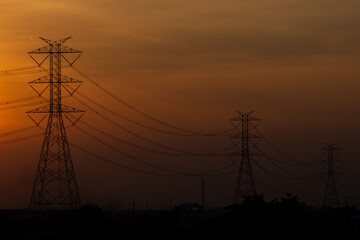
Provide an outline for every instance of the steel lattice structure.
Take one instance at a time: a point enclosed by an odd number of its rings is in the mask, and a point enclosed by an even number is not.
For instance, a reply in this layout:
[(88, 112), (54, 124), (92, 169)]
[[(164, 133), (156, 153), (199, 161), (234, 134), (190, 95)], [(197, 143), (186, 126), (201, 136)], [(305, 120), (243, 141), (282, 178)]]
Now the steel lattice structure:
[(334, 163), (340, 161), (336, 159), (336, 151), (340, 149), (339, 148), (335, 148), (335, 144), (329, 144), (325, 143), (325, 146), (321, 149), (325, 155), (326, 156), (327, 170), (327, 180), (323, 201), (323, 207), (340, 207), (340, 204), (338, 195), (335, 182), (334, 171)]
[[(46, 114), (40, 122), (36, 122), (37, 126), (48, 115), (48, 120), (37, 170), (29, 207), (32, 210), (49, 210), (74, 209), (80, 207), (80, 197), (66, 133), (63, 116), (66, 117), (66, 113), (82, 113), (82, 111), (62, 104), (62, 87), (69, 91), (64, 84), (75, 83), (81, 85), (80, 81), (64, 76), (61, 71), (62, 65), (62, 58), (71, 65), (76, 61), (82, 52), (63, 45), (70, 37), (54, 41), (43, 38), (39, 38), (49, 45), (30, 52), (30, 56), (40, 67), (47, 58), (49, 61), (49, 75), (30, 82), (31, 86), (35, 84), (47, 84), (44, 90), (37, 94), (41, 95), (48, 87), (50, 92), (49, 101), (49, 105), (44, 106), (31, 111), (27, 112), (29, 116), (34, 113), (41, 113)], [(70, 62), (62, 55), (69, 53), (78, 54), (74, 61)], [(40, 62), (32, 57), (33, 54), (46, 54), (47, 56)]]
[(256, 139), (260, 140), (260, 137), (252, 133), (251, 134), (251, 129), (255, 129), (260, 122), (260, 119), (251, 116), (253, 112), (246, 112), (248, 113), (239, 112), (237, 117), (230, 119), (230, 123), (234, 126), (238, 133), (230, 137), (232, 143), (236, 146), (240, 146), (240, 151), (233, 153), (229, 155), (233, 162), (240, 160), (240, 164), (237, 179), (233, 201), (234, 204), (237, 204), (242, 197), (247, 196), (252, 196), (256, 195), (256, 189), (252, 170), (251, 161), (253, 157), (262, 155), (258, 153), (250, 150), (258, 143), (252, 140)]

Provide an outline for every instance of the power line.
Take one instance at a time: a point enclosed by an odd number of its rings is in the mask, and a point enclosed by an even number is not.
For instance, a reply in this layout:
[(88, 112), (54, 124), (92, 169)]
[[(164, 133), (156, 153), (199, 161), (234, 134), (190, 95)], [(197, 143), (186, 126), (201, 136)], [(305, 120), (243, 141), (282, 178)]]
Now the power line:
[(38, 133), (40, 134), (29, 135), (31, 136), (22, 137), (14, 139), (7, 140), (3, 141), (0, 141), (0, 145), (6, 145), (4, 144), (14, 143), (22, 141), (36, 138), (42, 136), (44, 136), (44, 133)]
[[(47, 103), (50, 101), (46, 99), (44, 100), (43, 100), (35, 102), (20, 104), (16, 105), (12, 105), (3, 107), (0, 107), (0, 111), (5, 110), (10, 110), (20, 108), (34, 106), (40, 105), (46, 103)], [(68, 95), (66, 96), (61, 97), (64, 99), (70, 97), (70, 95)], [(45, 98), (41, 97), (39, 97), (43, 99)]]
[(26, 67), (14, 68), (12, 69), (0, 70), (0, 74), (3, 73), (7, 73), (9, 72), (20, 71), (34, 69), (39, 68), (39, 66), (30, 66)]
[[(26, 74), (32, 74), (44, 72), (48, 72), (49, 69), (44, 68), (40, 68), (42, 69), (32, 70), (31, 69), (25, 70), (14, 71), (6, 70), (0, 71), (0, 77), (10, 76), (14, 76)], [(62, 68), (67, 68), (71, 66), (69, 65), (65, 65), (67, 66), (62, 66)]]
[(0, 73), (0, 77), (7, 76), (14, 76), (26, 74), (32, 74), (44, 72), (44, 71), (40, 69), (38, 70), (31, 70), (18, 72), (10, 73)]
[[(119, 167), (132, 171), (144, 174), (151, 175), (159, 176), (164, 177), (183, 177), (185, 176), (174, 175), (162, 173), (157, 173), (149, 171), (139, 169), (131, 167), (121, 163), (113, 161), (107, 158), (103, 157), (99, 155), (89, 151), (84, 148), (80, 147), (80, 146), (73, 143), (69, 142), (70, 145), (75, 148), (85, 153), (98, 159), (106, 162)], [(225, 175), (233, 174), (235, 172), (229, 172), (227, 173), (217, 174), (213, 174), (205, 175), (208, 177), (224, 176)]]
[(316, 162), (319, 160), (308, 161), (310, 162), (304, 162), (298, 161), (293, 158), (289, 157), (288, 155), (283, 152), (273, 144), (266, 138), (264, 137), (265, 136), (258, 131), (260, 130), (254, 129), (258, 132), (257, 133), (261, 135), (262, 139), (264, 139), (265, 142), (281, 155), (287, 159), (292, 161), (300, 165), (314, 165), (316, 164), (311, 164)]
[(74, 144), (74, 143), (69, 142), (69, 145), (85, 153), (98, 159), (106, 162), (119, 167), (132, 171), (149, 175), (161, 176), (164, 177), (164, 176), (169, 177), (175, 177), (177, 176), (161, 173), (156, 173), (148, 171), (142, 170), (125, 165), (111, 160), (91, 152), (87, 150), (86, 149)]
[(122, 130), (136, 137), (154, 145), (168, 150), (188, 155), (209, 155), (221, 153), (234, 148), (233, 146), (221, 149), (213, 152), (205, 153), (195, 153), (174, 148), (157, 142), (145, 137), (138, 134), (128, 129), (109, 118), (105, 116), (98, 111), (94, 109), (82, 101), (80, 100), (81, 101), (77, 100), (90, 110), (105, 120)]
[(37, 95), (35, 96), (31, 96), (27, 97), (14, 100), (6, 101), (7, 102), (2, 102), (1, 101), (0, 106), (5, 105), (13, 104), (16, 103), (30, 100), (35, 99), (40, 97)]
[(360, 188), (360, 184), (356, 183), (349, 179), (346, 175), (341, 175), (345, 177), (342, 179), (344, 179), (348, 182), (352, 184), (354, 186), (358, 188)]
[(190, 173), (179, 171), (174, 170), (162, 167), (155, 164), (150, 163), (143, 160), (135, 157), (115, 147), (110, 144), (103, 141), (97, 137), (82, 129), (78, 127), (76, 128), (89, 137), (93, 139), (107, 147), (115, 151), (128, 158), (141, 163), (150, 167), (167, 172), (169, 172), (173, 174), (176, 174), (189, 177), (204, 176), (232, 167), (233, 167), (233, 164), (213, 170), (201, 173)]
[[(337, 179), (337, 182), (340, 183), (341, 187), (342, 185), (343, 187), (346, 192), (346, 193), (350, 193), (350, 195), (351, 195), (359, 200), (360, 198), (360, 194), (353, 191), (354, 190), (349, 190), (352, 188), (349, 188), (349, 186), (345, 184), (340, 180), (342, 179)], [(346, 194), (342, 194), (340, 195), (344, 195)]]
[(343, 162), (342, 165), (345, 166), (346, 169), (351, 170), (349, 171), (356, 175), (360, 176), (360, 172), (356, 170), (355, 170), (351, 167), (349, 165), (348, 166), (346, 162)]
[(188, 133), (197, 135), (208, 136), (214, 136), (223, 134), (231, 131), (234, 129), (228, 129), (212, 133), (206, 133), (189, 130), (184, 128), (173, 125), (174, 124), (167, 123), (152, 116), (152, 115), (148, 114), (133, 106), (121, 99), (117, 96), (113, 94), (109, 91), (87, 76), (79, 70), (77, 68), (73, 67), (73, 69), (98, 88), (111, 97), (123, 105), (132, 110), (149, 119), (160, 124), (168, 127), (174, 129)]
[[(272, 156), (271, 156), (267, 153), (265, 153), (265, 152), (261, 150), (263, 155), (269, 158), (269, 160), (271, 160), (279, 164), (289, 166), (296, 167), (303, 166), (308, 167), (312, 167), (318, 165), (318, 163), (314, 164), (306, 164), (292, 163), (286, 162), (279, 160), (280, 159)], [(318, 159), (313, 162), (318, 162), (321, 160), (319, 159)], [(260, 152), (260, 149), (259, 150)]]
[(11, 106), (1, 107), (0, 106), (0, 111), (4, 110), (8, 110), (20, 108), (26, 107), (35, 106), (49, 102), (48, 100), (44, 100), (36, 102), (21, 104)]
[[(226, 154), (217, 155), (211, 154), (194, 155), (186, 154), (179, 154), (161, 151), (156, 150), (145, 147), (129, 142), (102, 130), (98, 128), (93, 125), (88, 123), (83, 120), (80, 120), (79, 122), (84, 125), (88, 127), (88, 128), (101, 134), (108, 137), (120, 142), (138, 149), (144, 150), (146, 151), (164, 155), (179, 157), (185, 157), (204, 156), (225, 156)], [(75, 126), (78, 128), (81, 128), (77, 126)]]
[[(275, 162), (277, 162), (277, 159), (272, 157), (268, 155), (263, 151), (257, 147), (256, 147), (258, 151), (262, 153), (265, 158), (266, 156), (266, 159), (270, 160), (273, 165), (274, 165), (283, 172), (295, 178), (288, 178), (286, 179), (293, 180), (300, 180), (298, 179), (305, 180), (317, 174), (313, 174), (306, 176), (302, 176), (296, 175), (286, 170)], [(287, 177), (282, 177), (285, 178)]]
[(28, 130), (37, 128), (37, 126), (31, 126), (23, 128), (22, 128), (15, 130), (3, 133), (0, 133), (0, 137), (4, 137), (15, 134), (26, 131)]
[(13, 76), (17, 75), (30, 74), (39, 73), (44, 71), (41, 70), (32, 70), (28, 71), (17, 72), (11, 73), (0, 73), (0, 77), (3, 76)]
[(303, 178), (296, 176), (295, 178), (294, 175), (286, 171), (281, 168), (278, 168), (283, 171), (287, 174), (292, 176), (293, 177), (284, 176), (280, 175), (269, 170), (266, 170), (274, 176), (276, 176), (276, 177), (288, 180), (298, 180)]
[(283, 183), (283, 182), (280, 181), (275, 177), (278, 176), (262, 167), (256, 162), (254, 162), (256, 166), (260, 168), (263, 172), (277, 183), (282, 186), (295, 192), (308, 194), (317, 193), (319, 192), (317, 191), (299, 191), (288, 185)]
[(258, 167), (267, 175), (277, 183), (282, 186), (286, 188), (287, 189), (294, 190), (292, 191), (298, 192), (295, 190), (291, 187), (285, 184), (274, 177), (272, 173), (271, 175), (271, 173), (256, 162), (254, 160), (255, 165)]
[[(197, 135), (186, 133), (179, 133), (161, 129), (144, 124), (129, 118), (104, 106), (99, 103), (96, 101), (90, 98), (85, 95), (78, 92), (76, 93), (95, 105), (108, 112), (129, 122), (138, 126), (154, 131), (171, 135), (180, 136), (192, 137), (196, 136), (200, 136), (202, 135)], [(73, 98), (78, 101), (79, 101), (77, 97), (76, 99), (75, 95)]]
[(160, 170), (167, 172), (169, 172), (182, 175), (187, 175), (187, 173), (182, 172), (169, 169), (161, 167), (157, 165), (150, 163), (147, 162), (132, 156), (133, 155), (128, 154), (109, 144), (103, 141), (86, 131), (85, 131), (77, 126), (76, 127), (76, 128), (86, 135), (107, 147), (117, 152), (130, 159), (134, 160), (143, 164), (154, 168)]

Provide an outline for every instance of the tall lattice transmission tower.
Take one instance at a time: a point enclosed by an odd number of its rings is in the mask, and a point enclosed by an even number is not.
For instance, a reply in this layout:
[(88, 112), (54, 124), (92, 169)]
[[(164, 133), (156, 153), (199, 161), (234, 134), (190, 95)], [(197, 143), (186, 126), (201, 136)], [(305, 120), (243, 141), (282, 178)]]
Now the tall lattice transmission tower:
[[(62, 88), (66, 89), (71, 95), (75, 91), (71, 91), (65, 86), (68, 84), (78, 84), (78, 88), (82, 82), (72, 78), (62, 75), (62, 60), (71, 65), (76, 61), (82, 52), (63, 45), (70, 37), (55, 41), (39, 37), (48, 45), (30, 52), (29, 53), (30, 57), (40, 66), (48, 59), (49, 63), (49, 74), (33, 81), (29, 82), (30, 86), (40, 95), (48, 88), (50, 93), (49, 100), (49, 105), (43, 106), (34, 110), (27, 112), (29, 116), (37, 125), (48, 116), (48, 120), (35, 179), (32, 192), (29, 208), (33, 210), (49, 210), (74, 209), (80, 207), (80, 197), (69, 147), (64, 122), (63, 115), (72, 121), (66, 114), (75, 113), (83, 113), (83, 111), (62, 104)], [(30, 115), (36, 113), (46, 114), (40, 121), (36, 122)], [(38, 91), (32, 86), (36, 84), (47, 84), (43, 91)], [(76, 54), (77, 56), (71, 63), (63, 54)], [(39, 61), (31, 55), (36, 54), (46, 54), (46, 57)]]
[(229, 155), (230, 159), (234, 162), (238, 162), (240, 159), (240, 164), (239, 168), (233, 201), (233, 204), (237, 204), (244, 196), (252, 196), (256, 195), (256, 189), (252, 170), (252, 166), (251, 161), (256, 157), (262, 156), (255, 151), (256, 145), (259, 141), (260, 137), (253, 133), (252, 133), (260, 122), (260, 119), (252, 116), (253, 111), (251, 112), (237, 112), (238, 116), (229, 120), (234, 127), (237, 131), (237, 133), (229, 138), (234, 145), (241, 150)]
[(336, 187), (335, 179), (334, 174), (335, 176), (334, 169), (334, 163), (339, 162), (338, 158), (337, 157), (337, 151), (340, 149), (334, 146), (337, 144), (329, 144), (325, 143), (325, 145), (321, 150), (326, 157), (326, 161), (327, 165), (327, 179), (325, 191), (323, 199), (323, 207), (340, 207), (339, 199), (338, 194)]

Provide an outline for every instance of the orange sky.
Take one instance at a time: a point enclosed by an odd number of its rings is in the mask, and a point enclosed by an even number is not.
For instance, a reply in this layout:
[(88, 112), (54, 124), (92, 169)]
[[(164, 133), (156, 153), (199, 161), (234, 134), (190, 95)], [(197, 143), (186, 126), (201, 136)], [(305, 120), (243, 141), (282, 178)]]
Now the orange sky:
[[(256, 116), (264, 120), (258, 127), (264, 135), (284, 151), (300, 160), (316, 159), (321, 156), (318, 150), (324, 142), (340, 142), (342, 160), (360, 170), (357, 160), (360, 155), (357, 151), (360, 141), (357, 137), (360, 131), (359, 92), (360, 34), (358, 30), (360, 2), (356, 0), (339, 1), (333, 0), (257, 0), (251, 1), (225, 0), (172, 1), (166, 0), (98, 0), (46, 1), (2, 0), (0, 4), (0, 70), (34, 65), (26, 53), (44, 45), (39, 36), (55, 40), (72, 35), (66, 45), (85, 52), (76, 65), (80, 70), (129, 103), (165, 121), (199, 131), (215, 131), (231, 127), (227, 120), (235, 115), (235, 111), (256, 111)], [(192, 201), (200, 201), (200, 179), (169, 179), (149, 177), (111, 166), (73, 150), (72, 152), (81, 194), (83, 201), (107, 205), (112, 195), (114, 201), (126, 204), (133, 200), (158, 203)], [(38, 139), (0, 146), (0, 208), (26, 207), (30, 196), (42, 139)], [(164, 166), (192, 172), (199, 172), (229, 163), (228, 158), (194, 159), (169, 158), (140, 152), (122, 145), (117, 145), (121, 149)], [(145, 130), (119, 120), (122, 124), (152, 139), (177, 147), (200, 152), (230, 146), (227, 138), (201, 139), (175, 138)], [(0, 77), (0, 102), (26, 97), (34, 94), (26, 82), (39, 78), (41, 74)], [(236, 175), (207, 179), (207, 194), (209, 204), (230, 204)], [(84, 83), (79, 91), (123, 114), (136, 120), (152, 125), (149, 121), (118, 104), (80, 76), (74, 70), (66, 69), (64, 74), (82, 79)], [(32, 125), (31, 120), (23, 113), (35, 107), (0, 111), (1, 133)], [(75, 129), (68, 129), (69, 141), (75, 142), (113, 159), (140, 168), (146, 168), (114, 153), (83, 135)], [(70, 99), (65, 103), (87, 111), (84, 120), (139, 144), (146, 144), (114, 128), (77, 102)], [(272, 196), (280, 195), (259, 187), (259, 191), (263, 191)], [(308, 199), (316, 202), (319, 198), (308, 195)], [(258, 178), (267, 181), (257, 169)], [(315, 168), (303, 171), (316, 172)]]

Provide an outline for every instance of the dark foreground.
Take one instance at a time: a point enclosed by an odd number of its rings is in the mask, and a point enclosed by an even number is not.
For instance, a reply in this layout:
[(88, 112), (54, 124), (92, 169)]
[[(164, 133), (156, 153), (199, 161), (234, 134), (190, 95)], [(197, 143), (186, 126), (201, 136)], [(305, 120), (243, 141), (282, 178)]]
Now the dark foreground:
[(265, 203), (261, 195), (256, 197), (245, 199), (242, 204), (216, 209), (204, 209), (196, 204), (184, 204), (172, 209), (157, 211), (113, 211), (103, 210), (93, 206), (85, 206), (75, 211), (59, 211), (31, 212), (27, 210), (0, 210), (0, 239), (105, 239), (137, 239), (142, 237), (149, 239), (203, 239), (208, 238), (229, 239), (247, 237), (275, 237), (279, 239), (288, 239), (338, 237), (345, 239), (360, 238), (360, 212), (357, 208), (348, 206), (336, 209), (332, 208), (325, 209), (309, 207), (299, 201), (298, 197), (290, 195), (286, 198)]

